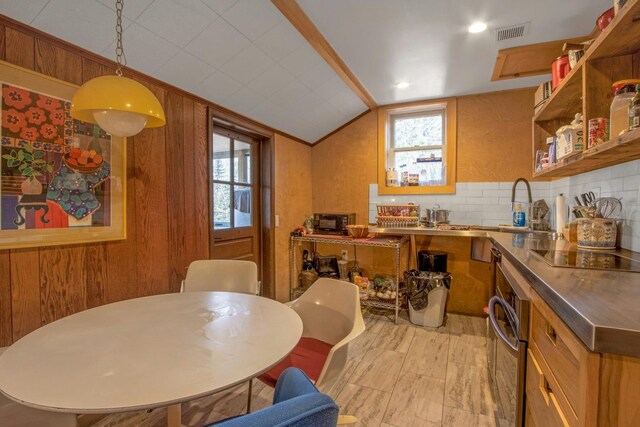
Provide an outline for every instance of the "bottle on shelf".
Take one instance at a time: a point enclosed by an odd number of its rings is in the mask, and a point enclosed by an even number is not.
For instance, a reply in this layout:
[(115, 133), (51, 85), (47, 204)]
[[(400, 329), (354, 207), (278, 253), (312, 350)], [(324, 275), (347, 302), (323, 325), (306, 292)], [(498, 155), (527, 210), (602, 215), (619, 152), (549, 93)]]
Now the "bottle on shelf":
[(630, 102), (629, 113), (629, 129), (635, 129), (640, 127), (640, 83), (636, 87), (636, 92), (634, 96)]

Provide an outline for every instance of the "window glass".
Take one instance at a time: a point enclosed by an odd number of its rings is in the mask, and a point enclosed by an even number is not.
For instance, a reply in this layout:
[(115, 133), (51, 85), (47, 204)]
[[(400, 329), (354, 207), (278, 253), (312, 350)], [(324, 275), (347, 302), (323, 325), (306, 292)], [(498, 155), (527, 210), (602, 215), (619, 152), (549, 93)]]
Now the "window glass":
[(213, 223), (214, 229), (226, 229), (231, 227), (231, 185), (216, 183), (213, 186), (213, 207), (214, 213), (213, 217), (214, 225)]
[(422, 146), (443, 145), (443, 117), (442, 113), (438, 113), (419, 117), (393, 117), (393, 123), (394, 147), (398, 148)]
[(230, 181), (231, 175), (231, 159), (230, 155), (231, 149), (231, 142), (230, 138), (218, 134), (214, 134), (213, 139), (213, 180)]
[(236, 185), (234, 188), (234, 227), (246, 227), (252, 225), (252, 191), (251, 187)]
[(395, 168), (399, 173), (399, 179), (402, 180), (402, 173), (405, 172), (418, 175), (418, 185), (444, 185), (445, 181), (445, 169), (443, 165), (441, 148), (433, 150), (400, 151), (395, 153)]
[(248, 143), (236, 140), (234, 142), (234, 181), (241, 183), (251, 183), (251, 171), (250, 167), (251, 145)]

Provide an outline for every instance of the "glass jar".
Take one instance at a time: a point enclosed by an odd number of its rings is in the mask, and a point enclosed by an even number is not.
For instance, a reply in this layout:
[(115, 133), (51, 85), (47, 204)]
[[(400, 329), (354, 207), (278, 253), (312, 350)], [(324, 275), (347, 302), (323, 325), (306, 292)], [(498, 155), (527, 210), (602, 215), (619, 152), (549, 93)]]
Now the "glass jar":
[(629, 126), (629, 105), (635, 94), (635, 86), (640, 83), (640, 80), (625, 80), (614, 83), (613, 87), (615, 92), (615, 96), (610, 107), (610, 140), (627, 131)]

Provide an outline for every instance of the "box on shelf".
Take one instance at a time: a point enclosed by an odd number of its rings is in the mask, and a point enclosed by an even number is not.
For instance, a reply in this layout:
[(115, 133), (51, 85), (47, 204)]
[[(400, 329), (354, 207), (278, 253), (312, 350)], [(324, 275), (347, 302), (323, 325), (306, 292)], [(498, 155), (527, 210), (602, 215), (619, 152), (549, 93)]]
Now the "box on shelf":
[(582, 116), (579, 112), (570, 125), (562, 126), (556, 133), (556, 159), (559, 161), (566, 157), (574, 155), (584, 150), (584, 134), (582, 122)]
[(537, 113), (551, 95), (552, 89), (551, 81), (547, 81), (540, 84), (534, 95), (534, 113), (537, 114)]
[(402, 205), (398, 204), (399, 205), (377, 205), (377, 225), (380, 227), (411, 227), (420, 225), (419, 224), (420, 205), (410, 204)]

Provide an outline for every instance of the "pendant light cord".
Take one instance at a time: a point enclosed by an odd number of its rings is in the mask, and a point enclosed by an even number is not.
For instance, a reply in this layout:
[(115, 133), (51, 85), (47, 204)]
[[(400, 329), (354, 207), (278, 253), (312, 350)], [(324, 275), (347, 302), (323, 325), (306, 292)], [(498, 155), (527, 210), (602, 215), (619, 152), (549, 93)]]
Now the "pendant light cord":
[(123, 0), (116, 0), (116, 33), (117, 37), (116, 44), (116, 57), (117, 65), (116, 74), (121, 77), (123, 73), (122, 71), (124, 67), (126, 67), (127, 62), (123, 47), (122, 36), (122, 20)]

